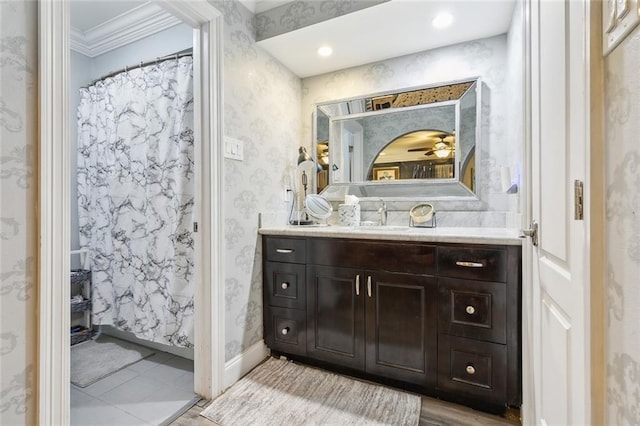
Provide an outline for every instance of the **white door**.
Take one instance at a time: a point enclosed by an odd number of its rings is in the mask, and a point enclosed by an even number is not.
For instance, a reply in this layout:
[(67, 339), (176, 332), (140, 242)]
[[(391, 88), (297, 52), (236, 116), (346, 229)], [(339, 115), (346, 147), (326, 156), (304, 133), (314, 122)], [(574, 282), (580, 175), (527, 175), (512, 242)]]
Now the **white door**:
[(535, 425), (587, 425), (590, 419), (589, 406), (589, 279), (587, 260), (587, 220), (575, 219), (574, 184), (576, 180), (585, 181), (587, 166), (588, 135), (586, 131), (589, 115), (587, 37), (588, 24), (587, 1), (565, 1), (531, 0), (531, 137), (532, 183), (531, 218), (539, 223), (538, 245), (531, 250), (532, 282), (531, 296), (532, 326), (531, 358), (533, 363), (534, 407)]

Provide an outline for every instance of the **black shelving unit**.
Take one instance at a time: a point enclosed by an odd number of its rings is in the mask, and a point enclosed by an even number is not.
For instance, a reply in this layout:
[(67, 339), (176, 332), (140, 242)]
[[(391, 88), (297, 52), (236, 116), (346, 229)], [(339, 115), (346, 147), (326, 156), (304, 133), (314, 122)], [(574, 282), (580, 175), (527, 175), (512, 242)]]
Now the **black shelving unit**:
[(76, 300), (72, 298), (70, 302), (70, 310), (72, 314), (83, 313), (83, 324), (72, 326), (70, 332), (70, 344), (73, 345), (83, 342), (92, 338), (95, 334), (91, 327), (91, 311), (92, 307), (91, 298), (91, 272), (88, 268), (88, 264), (87, 260), (88, 254), (84, 251), (76, 251), (71, 253), (84, 255), (83, 268), (79, 269), (72, 269), (70, 275), (70, 285), (72, 290), (72, 294), (82, 294), (82, 300)]

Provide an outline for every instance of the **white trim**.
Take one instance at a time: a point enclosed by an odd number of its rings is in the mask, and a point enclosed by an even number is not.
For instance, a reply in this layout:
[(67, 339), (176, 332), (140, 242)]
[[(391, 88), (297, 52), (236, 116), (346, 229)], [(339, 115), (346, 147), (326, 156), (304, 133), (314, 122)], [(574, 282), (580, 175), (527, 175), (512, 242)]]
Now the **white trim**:
[[(69, 322), (69, 287), (58, 285), (68, 281), (70, 265), (70, 213), (69, 204), (70, 172), (68, 130), (68, 114), (70, 47), (69, 0), (41, 0), (39, 4), (40, 133), (39, 190), (39, 215), (40, 219), (39, 240), (39, 365), (37, 390), (38, 408), (38, 425), (61, 425), (69, 423)], [(198, 42), (194, 49), (194, 56), (199, 62), (200, 88), (196, 107), (201, 121), (201, 141), (203, 174), (200, 189), (202, 197), (198, 213), (202, 219), (198, 243), (202, 248), (197, 264), (199, 276), (196, 292), (195, 329), (195, 391), (206, 399), (221, 393), (223, 386), (224, 360), (224, 287), (222, 194), (222, 76), (223, 58), (221, 14), (204, 0), (163, 0), (158, 3), (188, 24), (197, 28)]]
[(225, 365), (224, 376), (224, 385), (225, 389), (231, 386), (268, 357), (270, 352), (263, 340), (260, 340), (245, 351), (227, 362)]
[(41, 425), (68, 424), (70, 395), (69, 376), (70, 342), (69, 332), (70, 316), (70, 287), (60, 283), (68, 282), (70, 266), (70, 209), (69, 186), (70, 168), (68, 134), (68, 90), (70, 54), (68, 46), (69, 1), (39, 1), (39, 119), (40, 123), (39, 164), (39, 297), (38, 348), (40, 355), (38, 362), (38, 420)]
[[(521, 303), (522, 315), (522, 397), (521, 416), (523, 425), (535, 425), (535, 401), (533, 351), (535, 347), (533, 339), (533, 275), (532, 254), (533, 246), (528, 241), (522, 245), (522, 299)], [(532, 205), (532, 97), (531, 89), (532, 79), (531, 57), (532, 53), (531, 0), (526, 0), (520, 3), (523, 10), (523, 18), (524, 85), (523, 109), (524, 113), (523, 128), (524, 132), (523, 136), (522, 181), (521, 190), (522, 202), (521, 229), (528, 229), (533, 218)]]
[(149, 36), (179, 24), (181, 20), (153, 2), (147, 2), (88, 30), (83, 32), (75, 28), (70, 28), (70, 43), (71, 49), (89, 57), (94, 57)]

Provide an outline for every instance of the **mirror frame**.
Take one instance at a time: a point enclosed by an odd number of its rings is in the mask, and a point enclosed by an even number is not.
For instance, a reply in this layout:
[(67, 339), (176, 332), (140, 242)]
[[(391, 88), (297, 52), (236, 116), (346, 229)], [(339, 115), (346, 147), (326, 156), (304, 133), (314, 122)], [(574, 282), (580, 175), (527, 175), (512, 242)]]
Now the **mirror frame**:
[[(425, 85), (415, 86), (322, 102), (315, 105), (312, 115), (312, 150), (317, 162), (318, 128), (318, 110), (322, 111), (329, 119), (329, 175), (328, 184), (322, 192), (331, 200), (340, 198), (331, 195), (332, 191), (349, 195), (351, 186), (355, 187), (396, 186), (425, 186), (429, 188), (425, 191), (405, 196), (395, 197), (382, 196), (384, 198), (396, 201), (437, 200), (480, 202), (479, 186), (475, 184), (475, 193), (461, 182), (462, 160), (459, 156), (460, 137), (456, 137), (456, 157), (454, 167), (457, 173), (457, 177), (450, 179), (408, 179), (388, 182), (371, 181), (347, 182), (334, 182), (331, 168), (336, 163), (334, 154), (331, 149), (332, 124), (334, 120), (343, 120), (348, 116), (352, 118), (357, 118), (425, 108), (429, 105), (438, 105), (455, 104), (455, 132), (459, 136), (460, 120), (460, 101), (472, 88), (467, 89), (458, 99), (442, 101), (405, 107), (389, 108), (374, 111), (358, 112), (352, 114), (332, 115), (322, 106), (353, 102), (383, 96), (470, 82), (475, 83), (476, 99), (475, 138), (474, 150), (476, 158), (475, 163), (474, 180), (477, 179), (480, 162), (482, 126), (482, 79), (478, 76)], [(453, 187), (457, 187), (456, 194), (447, 194)], [(443, 193), (438, 193), (438, 185)]]

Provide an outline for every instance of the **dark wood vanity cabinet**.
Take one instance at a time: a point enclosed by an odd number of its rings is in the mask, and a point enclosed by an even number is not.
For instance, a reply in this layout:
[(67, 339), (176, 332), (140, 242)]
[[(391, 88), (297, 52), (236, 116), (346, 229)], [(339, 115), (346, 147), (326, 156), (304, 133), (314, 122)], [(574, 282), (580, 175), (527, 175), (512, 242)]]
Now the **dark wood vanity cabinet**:
[(386, 378), (416, 386), (428, 393), (467, 403), (494, 407), (508, 405), (519, 406), (521, 401), (520, 304), (520, 247), (396, 242), (344, 239), (264, 236), (263, 240), (264, 260), (264, 321), (265, 341), (272, 350), (358, 371), (374, 377)]
[(436, 313), (432, 301), (436, 298), (434, 277), (329, 266), (309, 265), (307, 269), (308, 296), (307, 301), (307, 353), (309, 357), (373, 374), (422, 386), (434, 384), (436, 360), (433, 356), (436, 335), (434, 326)]

